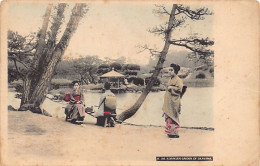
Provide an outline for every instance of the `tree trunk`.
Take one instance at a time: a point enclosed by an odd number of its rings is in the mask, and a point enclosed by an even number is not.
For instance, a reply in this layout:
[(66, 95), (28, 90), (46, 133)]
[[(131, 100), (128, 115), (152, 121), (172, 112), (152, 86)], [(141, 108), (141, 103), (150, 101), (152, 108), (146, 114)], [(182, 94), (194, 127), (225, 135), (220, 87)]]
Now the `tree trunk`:
[(34, 57), (32, 66), (31, 70), (28, 71), (28, 73), (26, 73), (22, 79), (23, 79), (23, 92), (19, 110), (23, 110), (27, 108), (21, 107), (24, 105), (29, 102), (31, 91), (34, 88), (32, 87), (34, 82), (32, 78), (34, 74), (35, 73), (37, 72), (36, 69), (38, 66), (41, 55), (41, 54), (44, 50), (45, 44), (45, 39), (50, 17), (53, 5), (54, 4), (49, 4), (47, 8), (46, 9), (44, 16), (42, 27), (40, 31), (40, 34), (38, 42), (36, 49), (36, 52)]
[[(84, 8), (87, 6), (84, 4), (76, 4), (72, 10), (72, 14), (66, 28), (60, 41), (52, 52), (51, 57), (50, 55), (46, 56), (49, 58), (40, 58), (44, 61), (40, 63), (44, 64), (44, 65), (39, 71), (39, 65), (33, 65), (38, 67), (35, 74), (31, 75), (33, 76), (28, 75), (24, 82), (24, 92), (22, 101), (19, 110), (31, 110), (32, 112), (39, 113), (43, 113), (44, 110), (41, 109), (41, 106), (44, 101), (49, 89), (51, 82), (52, 77), (57, 65), (65, 51), (73, 34), (76, 30), (78, 26), (79, 22), (82, 17), (84, 13)], [(46, 53), (46, 51), (41, 51), (42, 54)], [(38, 58), (42, 56), (40, 53)], [(37, 63), (37, 61), (34, 62)], [(45, 61), (47, 60), (48, 62)]]
[(172, 7), (172, 8), (168, 24), (168, 29), (165, 35), (165, 42), (164, 47), (161, 53), (157, 64), (151, 78), (143, 92), (134, 105), (127, 110), (123, 112), (117, 117), (119, 121), (123, 121), (133, 116), (138, 110), (139, 109), (149, 93), (157, 78), (163, 66), (163, 64), (166, 58), (166, 56), (168, 52), (170, 44), (169, 42), (171, 38), (172, 28), (175, 18), (175, 13), (177, 6), (175, 3)]
[(26, 75), (23, 79), (23, 92), (21, 101), (20, 106), (21, 106), (29, 101), (29, 97), (31, 85), (31, 80), (29, 79), (29, 75)]
[(80, 73), (81, 79), (80, 79), (82, 86), (85, 82), (86, 86), (88, 84), (87, 79), (86, 81), (83, 75), (83, 74)]
[(94, 79), (91, 75), (91, 72), (89, 70), (88, 73), (86, 75), (89, 82), (90, 83), (94, 83)]
[(37, 69), (38, 66), (42, 55), (42, 53), (44, 50), (46, 44), (45, 42), (46, 34), (49, 22), (49, 20), (51, 13), (53, 5), (54, 4), (49, 4), (47, 8), (45, 13), (42, 27), (40, 32), (40, 36), (38, 42), (35, 55), (33, 61), (33, 65), (31, 66), (35, 69)]
[[(42, 64), (42, 66), (46, 66), (50, 61), (52, 57), (52, 54), (55, 48), (56, 44), (56, 40), (58, 32), (62, 24), (62, 22), (64, 18), (64, 13), (66, 6), (66, 4), (64, 3), (59, 3), (57, 9), (57, 15), (54, 16), (53, 20), (55, 20), (50, 28), (51, 29), (49, 37), (47, 44), (47, 48), (46, 55), (42, 57), (46, 64)], [(45, 61), (44, 59), (45, 57)], [(42, 68), (44, 67), (40, 67)]]
[(95, 79), (91, 70), (90, 68), (89, 75), (91, 79), (91, 83), (94, 83), (95, 81)]

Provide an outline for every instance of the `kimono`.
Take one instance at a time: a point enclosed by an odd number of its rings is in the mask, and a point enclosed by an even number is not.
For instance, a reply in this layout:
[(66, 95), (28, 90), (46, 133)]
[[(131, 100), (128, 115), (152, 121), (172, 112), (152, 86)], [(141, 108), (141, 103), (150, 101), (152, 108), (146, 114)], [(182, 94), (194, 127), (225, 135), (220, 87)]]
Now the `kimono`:
[(180, 125), (178, 124), (180, 123), (179, 120), (180, 109), (181, 107), (180, 102), (183, 84), (182, 80), (176, 75), (175, 76), (171, 78), (168, 82), (168, 90), (166, 90), (164, 97), (164, 102), (163, 107), (162, 109), (165, 115), (166, 126), (165, 129), (166, 134), (171, 135), (178, 135), (178, 133), (177, 131)]
[[(85, 109), (83, 104), (84, 102), (84, 96), (82, 92), (80, 91), (76, 92), (74, 89), (70, 94), (69, 92), (69, 103), (66, 108), (65, 110), (65, 114), (67, 115), (69, 119), (74, 120), (79, 120), (81, 118), (82, 120), (85, 116)], [(79, 101), (80, 101), (80, 103), (76, 103)]]
[(105, 105), (104, 100), (106, 96), (115, 96), (110, 90), (106, 90), (105, 93), (102, 94), (100, 98), (99, 107), (98, 112), (104, 112), (104, 103)]
[(109, 116), (106, 122), (106, 117), (104, 116), (104, 112), (110, 112), (114, 114), (116, 114), (116, 110), (110, 111), (111, 110), (106, 110), (105, 107), (105, 100), (107, 96), (111, 96), (115, 97), (115, 95), (109, 90), (105, 90), (105, 93), (102, 94), (100, 98), (99, 106), (98, 110), (95, 114), (94, 116), (97, 118), (97, 122), (96, 124), (100, 126), (113, 127), (115, 126), (114, 120), (110, 117)]

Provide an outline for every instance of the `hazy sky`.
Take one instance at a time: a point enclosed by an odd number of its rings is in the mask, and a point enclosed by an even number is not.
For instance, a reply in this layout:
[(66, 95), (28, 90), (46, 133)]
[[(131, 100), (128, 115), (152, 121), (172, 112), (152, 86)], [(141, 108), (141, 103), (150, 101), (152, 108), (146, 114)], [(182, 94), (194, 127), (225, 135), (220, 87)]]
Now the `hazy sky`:
[[(147, 32), (148, 29), (160, 24), (164, 23), (170, 18), (166, 17), (157, 17), (151, 12), (155, 8), (154, 4), (136, 3), (104, 3), (89, 4), (89, 11), (82, 20), (75, 34), (74, 34), (66, 51), (63, 57), (77, 57), (80, 55), (97, 55), (104, 59), (104, 57), (117, 58), (123, 56), (127, 57), (128, 63), (133, 63), (144, 64), (148, 63), (150, 54), (148, 52), (138, 53), (139, 49), (135, 46), (147, 44), (151, 47), (157, 47), (160, 51), (164, 43), (164, 42), (161, 38)], [(46, 3), (22, 3), (14, 2), (9, 4), (9, 30), (17, 31), (21, 34), (26, 35), (32, 32), (36, 32), (41, 27), (43, 18), (47, 5)], [(212, 37), (213, 20), (214, 16), (208, 16), (204, 21), (193, 21), (187, 20), (187, 27), (174, 31), (172, 37), (177, 38), (186, 36), (190, 33), (194, 33), (196, 32), (204, 36)], [(72, 8), (74, 4), (69, 4), (66, 11), (65, 18), (65, 22), (67, 23)], [(185, 49), (173, 46), (169, 49), (179, 51)], [(172, 5), (165, 5), (170, 10)], [(65, 23), (62, 28), (62, 34), (65, 27)]]

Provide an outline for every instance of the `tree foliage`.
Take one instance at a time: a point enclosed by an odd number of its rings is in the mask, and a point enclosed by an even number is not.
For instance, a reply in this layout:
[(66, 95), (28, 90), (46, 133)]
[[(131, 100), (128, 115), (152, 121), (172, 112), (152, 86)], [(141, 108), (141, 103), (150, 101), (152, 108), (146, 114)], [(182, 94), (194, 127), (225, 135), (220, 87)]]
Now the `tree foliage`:
[(123, 65), (122, 69), (123, 71), (128, 70), (135, 70), (139, 71), (140, 69), (140, 65), (134, 64), (127, 64)]
[(99, 65), (97, 73), (100, 75), (102, 75), (110, 71), (111, 69), (110, 70), (110, 65), (108, 64), (103, 64)]
[(98, 70), (98, 66), (103, 62), (96, 56), (89, 56), (85, 57), (82, 57), (73, 61), (73, 65), (74, 69), (75, 72), (80, 75), (80, 79), (81, 83), (85, 83), (88, 84), (88, 82), (93, 83), (97, 82), (96, 78), (96, 74)]
[(114, 69), (116, 71), (120, 71), (122, 69), (122, 65), (121, 64), (117, 62), (114, 62), (110, 64), (110, 68)]
[(29, 70), (29, 67), (33, 58), (33, 54), (35, 53), (37, 38), (36, 34), (31, 34), (27, 36), (23, 36), (19, 34), (10, 30), (8, 32), (8, 59), (9, 63), (8, 68), (8, 81), (11, 82), (15, 80), (17, 80), (23, 77), (27, 70)]

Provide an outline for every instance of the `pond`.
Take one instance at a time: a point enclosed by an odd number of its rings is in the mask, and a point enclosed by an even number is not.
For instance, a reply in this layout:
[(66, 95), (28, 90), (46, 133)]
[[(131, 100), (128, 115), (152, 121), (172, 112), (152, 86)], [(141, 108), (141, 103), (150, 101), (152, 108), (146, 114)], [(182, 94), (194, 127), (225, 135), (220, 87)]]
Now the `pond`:
[[(188, 88), (185, 94), (182, 99), (182, 108), (181, 112), (180, 119), (181, 126), (190, 127), (213, 127), (213, 87), (206, 88)], [(165, 125), (162, 109), (164, 96), (164, 92), (151, 92), (147, 97), (141, 107), (134, 116), (124, 122), (126, 122), (141, 125), (155, 125), (164, 126)], [(133, 105), (141, 94), (142, 93), (123, 93), (119, 94), (116, 94), (117, 98), (117, 113), (120, 114), (124, 110), (128, 108)], [(60, 104), (52, 101), (48, 99), (46, 99), (43, 105), (43, 109), (44, 108), (53, 115), (53, 117), (65, 118), (64, 107), (66, 107), (66, 103)], [(99, 104), (99, 100), (101, 93), (85, 92), (84, 94), (85, 98), (85, 102), (88, 107)], [(20, 100), (14, 97), (16, 92), (9, 92), (9, 104), (15, 108), (19, 108)], [(92, 116), (86, 115), (86, 121), (96, 121)]]
[[(206, 88), (188, 88), (185, 94), (182, 99), (182, 108), (181, 112), (180, 119), (181, 126), (190, 127), (213, 127), (213, 87), (208, 87)], [(164, 95), (165, 92), (150, 92), (141, 107), (133, 117), (125, 121), (126, 122), (142, 125), (159, 125), (163, 126), (165, 124), (162, 110)], [(119, 94), (116, 94), (117, 98), (117, 113), (120, 114), (124, 110), (128, 108), (133, 105), (141, 94), (142, 93), (123, 93)], [(86, 106), (98, 105), (99, 101), (100, 93), (86, 92), (85, 94)]]

